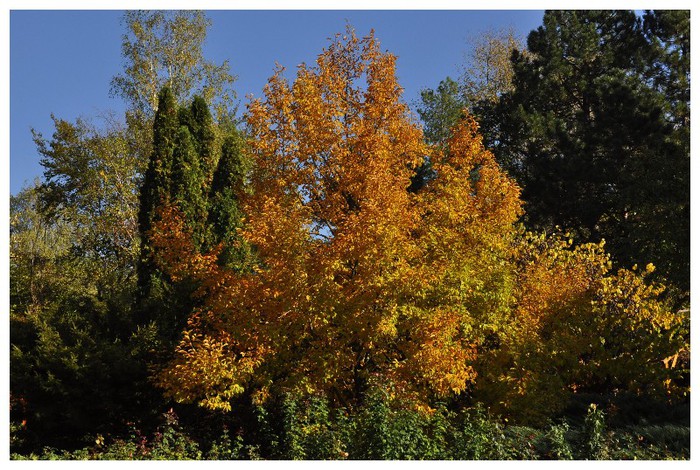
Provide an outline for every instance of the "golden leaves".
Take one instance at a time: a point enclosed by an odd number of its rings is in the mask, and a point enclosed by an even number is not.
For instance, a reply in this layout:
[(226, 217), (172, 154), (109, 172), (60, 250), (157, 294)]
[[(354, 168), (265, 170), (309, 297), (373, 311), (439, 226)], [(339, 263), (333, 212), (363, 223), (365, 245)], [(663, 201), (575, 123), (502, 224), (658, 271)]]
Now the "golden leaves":
[(518, 243), (515, 253), (517, 276), (514, 304), (515, 320), (500, 338), (501, 348), (483, 357), (485, 372), (477, 383), (479, 396), (500, 396), (498, 412), (506, 412), (535, 423), (540, 422), (550, 413), (564, 406), (569, 393), (606, 388), (638, 392), (664, 389), (671, 372), (664, 368), (662, 360), (685, 347), (682, 331), (684, 323), (682, 315), (675, 313), (658, 298), (663, 288), (646, 282), (647, 271), (640, 273), (623, 269), (613, 274), (608, 256), (603, 250), (603, 243), (573, 246), (567, 236), (526, 234)]
[[(234, 272), (217, 266), (215, 253), (199, 254), (193, 247), (180, 213), (165, 206), (152, 236), (165, 270), (175, 279), (188, 275), (200, 281), (203, 306), (192, 316), (172, 364), (160, 375), (160, 383), (174, 398), (226, 410), (232, 397), (248, 388), (259, 401), (278, 390), (323, 391), (352, 400), (368, 381), (393, 382), (395, 389), (422, 407), (433, 397), (463, 393), (471, 383), (484, 400), (535, 419), (545, 406), (551, 411), (571, 389), (605, 380), (598, 371), (630, 367), (630, 353), (658, 362), (681, 349), (676, 341), (663, 344), (680, 320), (657, 300), (660, 288), (645, 284), (642, 274), (623, 270), (613, 276), (602, 243), (574, 247), (567, 237), (523, 234), (516, 224), (522, 213), (519, 188), (484, 147), (475, 119), (467, 117), (456, 126), (447, 145), (439, 150), (425, 147), (420, 129), (400, 99), (401, 90), (395, 78), (395, 57), (381, 51), (373, 35), (359, 40), (351, 30), (336, 38), (312, 66), (301, 65), (291, 86), (279, 66), (259, 99), (248, 105), (249, 153), (255, 165), (250, 178), (251, 191), (240, 193), (246, 223), (239, 233), (255, 248), (258, 264), (249, 272)], [(407, 192), (415, 166), (430, 154), (436, 176), (418, 195)], [(633, 340), (641, 336), (646, 351), (639, 355)], [(626, 379), (630, 384), (640, 378), (632, 372)]]
[(201, 406), (211, 409), (222, 409), (230, 412), (230, 399), (244, 391), (244, 385), (262, 361), (264, 351), (253, 351), (246, 354), (240, 352), (236, 354), (232, 346), (215, 338), (188, 330), (183, 333), (183, 339), (176, 351), (175, 357), (170, 366), (158, 376), (158, 384), (164, 388), (167, 394), (178, 401), (185, 402), (197, 401)]

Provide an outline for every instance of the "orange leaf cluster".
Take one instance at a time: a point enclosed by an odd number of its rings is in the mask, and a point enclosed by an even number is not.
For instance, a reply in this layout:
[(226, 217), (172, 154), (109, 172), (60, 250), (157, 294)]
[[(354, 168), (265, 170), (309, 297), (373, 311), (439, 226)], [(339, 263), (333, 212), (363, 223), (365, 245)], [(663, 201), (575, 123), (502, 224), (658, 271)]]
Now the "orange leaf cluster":
[[(373, 35), (359, 40), (350, 29), (319, 56), (315, 66), (301, 65), (291, 85), (279, 67), (264, 89), (264, 98), (253, 101), (248, 107), (249, 155), (253, 162), (248, 191), (240, 191), (245, 223), (239, 234), (253, 248), (258, 261), (251, 271), (238, 272), (216, 264), (217, 252), (198, 254), (176, 209), (163, 208), (151, 239), (161, 254), (160, 265), (174, 278), (189, 276), (197, 280), (203, 305), (193, 314), (172, 362), (157, 378), (170, 396), (212, 408), (229, 409), (231, 398), (247, 389), (262, 400), (273, 389), (306, 393), (323, 392), (342, 403), (357, 399), (369, 382), (393, 382), (395, 391), (428, 403), (432, 398), (460, 394), (473, 382), (481, 400), (536, 420), (549, 400), (562, 403), (562, 397), (582, 383), (601, 381), (600, 364), (638, 364), (624, 360), (630, 342), (615, 350), (600, 344), (606, 330), (615, 325), (648, 337), (644, 357), (650, 361), (678, 352), (678, 342), (660, 343), (680, 321), (655, 299), (658, 294), (637, 275), (610, 275), (608, 259), (599, 245), (586, 245), (575, 249), (558, 237), (523, 235), (516, 224), (522, 212), (519, 189), (484, 147), (474, 118), (464, 118), (441, 153), (424, 145), (421, 129), (400, 100), (401, 90), (395, 78), (395, 56), (381, 51)], [(413, 171), (429, 155), (436, 177), (417, 195), (408, 191)], [(620, 379), (621, 386), (637, 379), (639, 375)]]

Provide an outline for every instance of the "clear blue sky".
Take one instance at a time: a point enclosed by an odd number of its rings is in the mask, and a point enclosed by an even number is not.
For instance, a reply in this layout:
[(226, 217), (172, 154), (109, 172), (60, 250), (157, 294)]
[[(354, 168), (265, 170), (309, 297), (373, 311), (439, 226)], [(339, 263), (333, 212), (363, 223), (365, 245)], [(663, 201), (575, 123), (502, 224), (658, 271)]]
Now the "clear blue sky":
[[(469, 40), (485, 30), (512, 27), (523, 36), (541, 24), (543, 11), (208, 11), (207, 16), (213, 20), (204, 50), (206, 58), (217, 63), (229, 60), (232, 73), (238, 76), (235, 89), (243, 105), (248, 94), (259, 96), (277, 61), (288, 68), (290, 78), (300, 62), (312, 63), (334, 34), (344, 30), (347, 19), (359, 36), (364, 36), (373, 28), (382, 48), (398, 55), (397, 70), (400, 84), (405, 88), (404, 100), (410, 104), (416, 101), (422, 88), (433, 88), (447, 76), (458, 77), (469, 46)], [(109, 84), (112, 77), (122, 70), (122, 60), (120, 51), (122, 28), (120, 11), (11, 11), (10, 16), (10, 189), (14, 195), (27, 183), (43, 174), (29, 128), (34, 128), (49, 138), (53, 131), (50, 113), (67, 120), (93, 116), (110, 109), (122, 114), (124, 107), (120, 98), (109, 98)]]

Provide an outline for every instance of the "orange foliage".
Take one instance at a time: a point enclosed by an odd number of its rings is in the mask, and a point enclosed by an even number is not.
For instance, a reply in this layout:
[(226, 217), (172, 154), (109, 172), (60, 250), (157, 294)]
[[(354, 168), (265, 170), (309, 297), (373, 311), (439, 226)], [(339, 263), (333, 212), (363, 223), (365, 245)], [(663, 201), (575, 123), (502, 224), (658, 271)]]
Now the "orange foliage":
[[(240, 192), (246, 224), (239, 234), (254, 248), (258, 261), (252, 272), (235, 272), (216, 264), (217, 251), (201, 255), (194, 248), (178, 211), (165, 207), (151, 236), (163, 267), (174, 279), (187, 275), (197, 280), (203, 307), (193, 313), (172, 361), (158, 376), (159, 384), (175, 399), (228, 410), (231, 398), (247, 389), (263, 400), (272, 389), (309, 393), (322, 391), (341, 401), (356, 399), (369, 382), (392, 382), (398, 392), (423, 401), (461, 393), (473, 382), (478, 397), (500, 411), (535, 421), (564, 402), (562, 398), (583, 383), (607, 383), (605, 374), (618, 374), (620, 386), (652, 380), (633, 373), (620, 374), (620, 367), (643, 367), (628, 354), (637, 333), (645, 337), (643, 359), (652, 362), (678, 352), (679, 341), (662, 343), (683, 322), (655, 299), (658, 293), (635, 274), (610, 275), (608, 259), (599, 245), (587, 245), (574, 249), (558, 237), (523, 235), (516, 224), (522, 210), (518, 187), (498, 166), (492, 154), (484, 148), (475, 120), (466, 117), (455, 129), (443, 155), (425, 146), (420, 129), (400, 99), (401, 91), (395, 76), (395, 56), (381, 51), (373, 35), (359, 40), (350, 29), (345, 36), (337, 36), (313, 67), (301, 65), (291, 86), (279, 66), (264, 90), (264, 97), (248, 105), (249, 153), (255, 167), (249, 176), (250, 190)], [(418, 195), (407, 191), (414, 168), (429, 154), (437, 177)], [(622, 327), (632, 339), (614, 349), (607, 334)]]
[[(517, 189), (500, 171), (482, 145), (473, 120), (466, 124), (429, 196), (413, 197), (407, 190), (413, 170), (430, 150), (423, 143), (421, 131), (400, 99), (401, 90), (394, 77), (395, 57), (381, 51), (373, 36), (358, 40), (352, 32), (337, 38), (319, 58), (315, 67), (300, 66), (294, 85), (287, 84), (279, 67), (265, 89), (265, 98), (249, 104), (250, 151), (254, 164), (250, 191), (241, 201), (246, 217), (243, 237), (255, 248), (260, 267), (252, 274), (234, 274), (210, 262), (214, 257), (195, 254), (180, 237), (175, 219), (159, 229), (170, 234), (154, 241), (179, 252), (164, 261), (174, 273), (197, 266), (205, 305), (196, 322), (192, 321), (171, 367), (161, 375), (161, 383), (175, 398), (195, 400), (190, 383), (196, 380), (202, 405), (222, 406), (210, 397), (221, 394), (222, 401), (246, 387), (263, 390), (269, 385), (308, 391), (321, 390), (349, 399), (373, 377), (391, 378), (407, 391), (417, 389), (439, 394), (459, 393), (475, 376), (471, 363), (475, 354), (474, 340), (465, 334), (473, 320), (469, 312), (448, 302), (422, 306), (420, 286), (428, 287), (444, 275), (426, 270), (425, 256), (437, 248), (430, 240), (446, 229), (454, 230), (453, 239), (469, 229), (476, 237), (480, 225), (488, 226), (492, 236), (503, 227), (510, 227), (518, 213)], [(214, 372), (219, 366), (204, 367), (208, 360), (226, 364), (227, 374)], [(465, 186), (465, 176), (479, 168), (480, 177)], [(442, 208), (427, 207), (447, 196), (453, 198)], [(253, 366), (241, 366), (244, 356)]]

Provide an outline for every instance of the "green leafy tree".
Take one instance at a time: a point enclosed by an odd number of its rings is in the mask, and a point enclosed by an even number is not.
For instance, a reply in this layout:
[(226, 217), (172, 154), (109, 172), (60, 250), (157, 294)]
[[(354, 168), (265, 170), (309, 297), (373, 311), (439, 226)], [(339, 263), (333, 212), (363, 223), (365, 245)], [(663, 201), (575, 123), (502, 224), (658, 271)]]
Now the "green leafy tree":
[(52, 116), (55, 128), (51, 139), (45, 139), (39, 132), (32, 130), (44, 171), (44, 180), (38, 185), (37, 192), (45, 217), (63, 220), (75, 227), (73, 245), (84, 257), (99, 261), (102, 267), (93, 278), (101, 290), (109, 290), (111, 285), (120, 285), (133, 283), (133, 267), (138, 257), (138, 228), (137, 223), (138, 199), (134, 191), (142, 166), (133, 153), (125, 127), (110, 116), (106, 116), (103, 129), (87, 120), (79, 119), (73, 123)]
[(165, 85), (170, 88), (177, 102), (182, 104), (192, 99), (194, 94), (200, 95), (210, 105), (214, 106), (219, 116), (228, 115), (234, 104), (235, 94), (231, 87), (236, 78), (230, 74), (228, 61), (218, 65), (205, 59), (203, 55), (203, 47), (208, 29), (212, 22), (200, 11), (138, 11), (125, 11), (122, 21), (127, 30), (122, 39), (122, 54), (125, 63), (124, 72), (114, 77), (111, 84), (111, 94), (124, 98), (132, 112), (142, 117), (152, 117), (157, 109), (159, 92)]
[(26, 188), (16, 195), (10, 197), (10, 270), (11, 274), (10, 295), (10, 312), (24, 312), (34, 309), (39, 309), (49, 301), (52, 286), (59, 276), (59, 272), (51, 261), (60, 253), (70, 250), (73, 230), (70, 224), (60, 219), (51, 222), (41, 213), (40, 183), (36, 180), (34, 186)]

